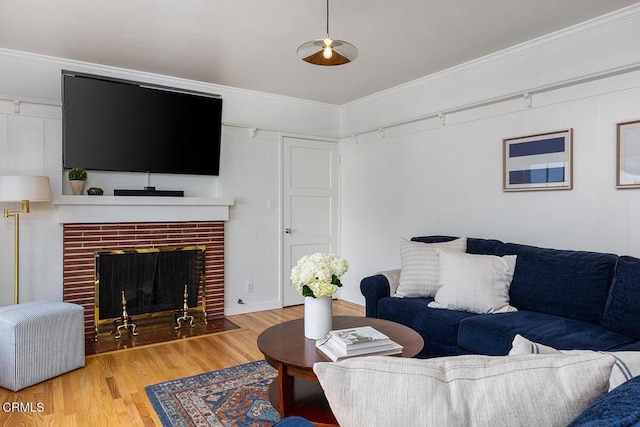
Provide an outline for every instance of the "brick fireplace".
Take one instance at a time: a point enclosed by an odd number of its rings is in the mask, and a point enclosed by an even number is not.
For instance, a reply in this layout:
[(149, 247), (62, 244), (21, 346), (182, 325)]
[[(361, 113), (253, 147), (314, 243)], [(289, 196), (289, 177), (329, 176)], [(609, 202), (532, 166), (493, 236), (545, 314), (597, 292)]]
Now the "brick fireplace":
[(224, 311), (224, 221), (186, 221), (182, 222), (130, 222), (108, 223), (64, 223), (63, 259), (63, 301), (83, 305), (85, 311), (84, 324), (85, 336), (92, 339), (95, 334), (95, 256), (97, 252), (118, 250), (188, 246), (192, 245), (205, 246), (205, 272), (206, 314), (208, 320), (223, 318)]

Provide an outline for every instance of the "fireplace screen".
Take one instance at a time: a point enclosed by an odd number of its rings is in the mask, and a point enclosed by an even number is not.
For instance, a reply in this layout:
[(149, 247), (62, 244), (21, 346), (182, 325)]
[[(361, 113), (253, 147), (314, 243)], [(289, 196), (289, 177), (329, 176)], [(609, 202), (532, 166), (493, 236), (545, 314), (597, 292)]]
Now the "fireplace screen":
[[(122, 314), (122, 291), (126, 298), (128, 315), (132, 316), (166, 312), (175, 312), (184, 308), (185, 285), (188, 296), (187, 302), (189, 308), (197, 308), (204, 313), (205, 297), (205, 285), (204, 262), (205, 248), (200, 246), (192, 246), (181, 248), (142, 249), (121, 251), (100, 252), (96, 254), (96, 324), (120, 318)], [(201, 306), (197, 306), (200, 300)]]

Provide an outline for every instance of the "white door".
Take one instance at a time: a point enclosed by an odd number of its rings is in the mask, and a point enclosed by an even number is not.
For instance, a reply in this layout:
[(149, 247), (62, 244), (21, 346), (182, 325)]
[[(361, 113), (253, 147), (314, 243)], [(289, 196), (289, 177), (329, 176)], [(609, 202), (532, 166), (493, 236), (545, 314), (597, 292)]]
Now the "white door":
[(302, 256), (318, 252), (337, 252), (338, 231), (338, 144), (333, 142), (285, 137), (283, 143), (283, 165), (284, 171), (283, 208), (283, 306), (303, 304), (304, 299), (290, 283), (290, 270)]

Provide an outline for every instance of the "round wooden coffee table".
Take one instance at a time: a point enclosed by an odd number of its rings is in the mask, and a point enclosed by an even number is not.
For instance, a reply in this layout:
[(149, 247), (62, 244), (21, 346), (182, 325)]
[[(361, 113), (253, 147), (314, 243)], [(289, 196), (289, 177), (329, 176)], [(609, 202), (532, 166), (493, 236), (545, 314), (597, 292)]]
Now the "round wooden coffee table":
[[(313, 365), (317, 362), (329, 362), (330, 360), (315, 347), (315, 340), (304, 338), (304, 319), (297, 319), (272, 326), (258, 336), (257, 343), (267, 362), (278, 370), (278, 381), (272, 383), (270, 390), (270, 400), (274, 407), (279, 409), (281, 418), (293, 415), (302, 416), (320, 427), (337, 426), (337, 422), (331, 410), (313, 370)], [(333, 330), (370, 325), (403, 346), (402, 357), (413, 357), (423, 348), (424, 342), (420, 335), (409, 327), (390, 321), (375, 318), (348, 316), (333, 316)]]

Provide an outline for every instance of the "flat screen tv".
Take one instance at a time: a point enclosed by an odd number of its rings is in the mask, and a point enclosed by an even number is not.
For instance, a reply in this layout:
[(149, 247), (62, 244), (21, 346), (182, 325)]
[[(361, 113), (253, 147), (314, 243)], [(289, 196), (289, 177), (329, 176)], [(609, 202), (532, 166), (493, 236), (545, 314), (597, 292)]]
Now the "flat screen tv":
[(63, 71), (62, 81), (63, 107), (63, 168), (81, 167), (91, 170), (207, 175), (219, 175), (222, 99), (217, 96), (100, 77)]

